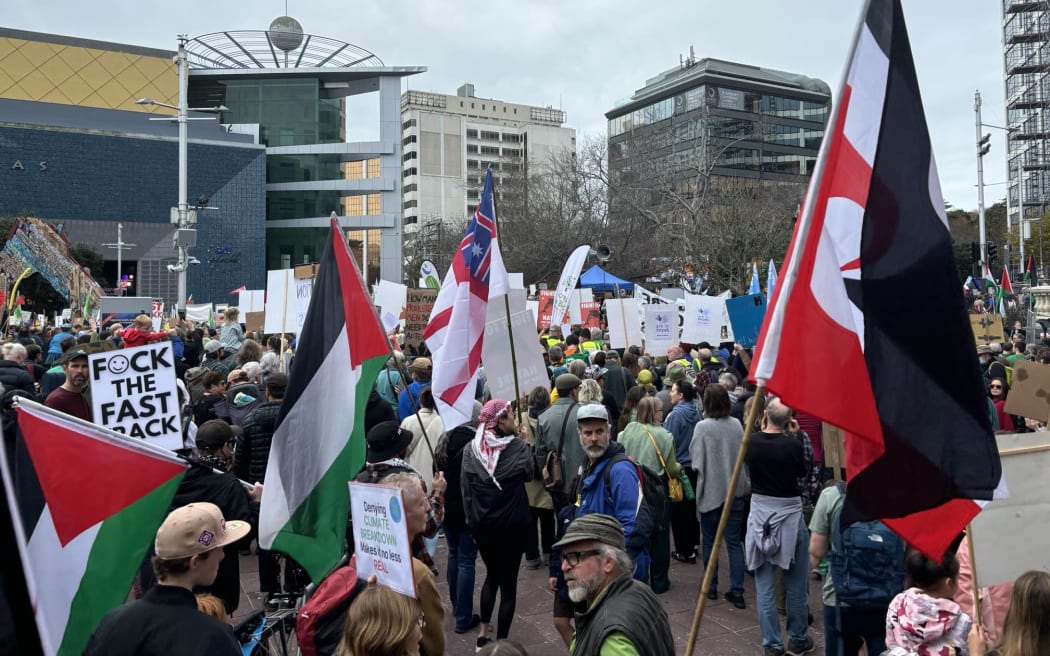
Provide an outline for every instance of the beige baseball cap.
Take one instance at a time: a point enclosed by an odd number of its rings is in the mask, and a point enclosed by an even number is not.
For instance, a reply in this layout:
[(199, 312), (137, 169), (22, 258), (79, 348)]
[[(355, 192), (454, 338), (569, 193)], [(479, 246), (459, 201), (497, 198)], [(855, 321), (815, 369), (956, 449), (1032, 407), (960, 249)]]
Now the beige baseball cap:
[(200, 502), (180, 507), (170, 513), (157, 531), (155, 542), (155, 550), (158, 557), (169, 560), (188, 557), (230, 544), (242, 538), (250, 532), (250, 526), (247, 522), (235, 520), (226, 521), (218, 507), (212, 503)]

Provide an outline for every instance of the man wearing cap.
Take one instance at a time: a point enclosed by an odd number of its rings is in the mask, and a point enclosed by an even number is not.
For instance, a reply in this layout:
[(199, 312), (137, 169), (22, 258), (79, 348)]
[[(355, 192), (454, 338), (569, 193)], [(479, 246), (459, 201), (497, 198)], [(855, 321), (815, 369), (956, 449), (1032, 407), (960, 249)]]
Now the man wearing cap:
[(230, 369), (222, 360), (224, 353), (224, 347), (218, 339), (211, 339), (204, 347), (205, 357), (200, 366), (206, 369), (220, 372), (224, 379), (229, 374)]
[(648, 580), (649, 541), (654, 524), (647, 505), (643, 503), (641, 483), (636, 467), (626, 456), (622, 445), (611, 440), (608, 410), (602, 404), (584, 404), (579, 407), (577, 415), (579, 440), (586, 457), (577, 490), (577, 517), (598, 513), (615, 516), (623, 527), (628, 552), (635, 561), (635, 577), (643, 581)]
[(99, 623), (84, 652), (86, 656), (126, 656), (149, 654), (192, 654), (196, 656), (236, 656), (242, 651), (229, 626), (197, 610), (194, 590), (211, 585), (224, 558), (223, 547), (235, 543), (249, 534), (250, 526), (244, 521), (226, 521), (218, 507), (209, 503), (192, 503), (178, 508), (170, 513), (157, 531), (152, 566), (159, 583), (138, 600), (111, 610)]
[(562, 539), (553, 546), (561, 551), (561, 570), (568, 585), (570, 599), (576, 604), (575, 631), (570, 647), (571, 654), (590, 655), (594, 654), (611, 655), (667, 656), (675, 654), (669, 619), (655, 594), (644, 584), (632, 579), (633, 564), (625, 550), (624, 528), (615, 517), (597, 512), (576, 518), (568, 527)]
[(66, 353), (62, 361), (62, 366), (65, 376), (65, 381), (48, 395), (44, 405), (89, 422), (92, 421), (92, 407), (85, 394), (88, 384), (89, 369), (87, 352), (81, 349), (73, 349)]
[(558, 399), (538, 417), (535, 445), (536, 455), (536, 472), (543, 472), (550, 452), (558, 453), (561, 461), (563, 482), (559, 489), (551, 490), (556, 510), (566, 503), (571, 493), (573, 483), (584, 461), (584, 452), (575, 434), (576, 416), (578, 405), (577, 399), (582, 380), (570, 372), (557, 377), (555, 383)]
[(416, 357), (412, 362), (409, 368), (409, 374), (413, 380), (398, 394), (398, 418), (402, 421), (406, 418), (412, 416), (419, 408), (419, 395), (423, 388), (431, 385), (432, 364), (431, 359), (424, 357)]
[[(190, 460), (194, 465), (188, 471), (180, 484), (172, 503), (173, 509), (188, 504), (205, 502), (217, 506), (225, 518), (249, 523), (252, 519), (251, 502), (261, 499), (262, 486), (258, 484), (249, 492), (228, 469), (233, 461), (233, 452), (240, 429), (220, 420), (210, 420), (199, 427), (196, 437), (196, 455)], [(226, 545), (226, 558), (218, 567), (218, 575), (206, 590), (223, 600), (228, 613), (232, 614), (238, 607), (240, 598), (240, 574), (238, 556), (239, 545), (231, 544)], [(151, 577), (146, 576), (143, 588), (148, 587)]]
[(989, 345), (982, 344), (977, 346), (977, 352), (982, 371), (986, 382), (990, 382), (993, 378), (1000, 378), (1006, 381), (1006, 368), (1002, 363), (995, 359), (995, 355)]

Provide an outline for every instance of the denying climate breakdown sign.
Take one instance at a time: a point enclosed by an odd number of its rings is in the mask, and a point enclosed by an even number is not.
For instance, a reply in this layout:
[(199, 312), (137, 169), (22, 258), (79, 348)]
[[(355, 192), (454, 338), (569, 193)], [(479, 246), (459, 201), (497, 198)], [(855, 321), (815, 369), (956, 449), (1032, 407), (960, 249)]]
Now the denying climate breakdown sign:
[(183, 448), (173, 351), (170, 341), (89, 355), (90, 385), (95, 423), (135, 438), (142, 438), (158, 446), (172, 450)]
[(378, 583), (409, 596), (416, 597), (410, 543), (403, 495), (399, 487), (363, 483), (349, 482), (351, 511), (358, 576), (364, 579), (375, 573)]

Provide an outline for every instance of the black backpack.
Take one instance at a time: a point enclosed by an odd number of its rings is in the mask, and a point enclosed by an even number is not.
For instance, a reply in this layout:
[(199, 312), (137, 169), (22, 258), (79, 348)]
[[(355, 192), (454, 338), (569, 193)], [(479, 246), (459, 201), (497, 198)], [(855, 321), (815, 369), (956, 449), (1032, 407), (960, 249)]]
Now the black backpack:
[(644, 502), (640, 506), (636, 517), (632, 541), (644, 538), (646, 546), (658, 531), (663, 522), (663, 515), (664, 505), (668, 497), (667, 487), (663, 477), (649, 467), (622, 453), (617, 453), (611, 457), (605, 468), (603, 476), (606, 491), (610, 496), (611, 502), (611, 469), (618, 463), (622, 461), (628, 461), (632, 463), (641, 482)]
[[(860, 608), (886, 608), (896, 595), (904, 590), (905, 571), (904, 562), (906, 547), (904, 541), (882, 522), (877, 520), (855, 522), (847, 526), (841, 526), (841, 513), (834, 518), (830, 548), (828, 553), (829, 569), (838, 601)], [(840, 481), (836, 485), (845, 500), (845, 487)]]

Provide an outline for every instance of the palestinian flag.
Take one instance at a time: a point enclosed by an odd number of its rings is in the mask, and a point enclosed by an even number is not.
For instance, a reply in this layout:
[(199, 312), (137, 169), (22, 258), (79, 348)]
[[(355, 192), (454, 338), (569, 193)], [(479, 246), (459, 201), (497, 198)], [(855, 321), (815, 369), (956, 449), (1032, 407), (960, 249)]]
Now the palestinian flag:
[(1029, 286), (1033, 285), (1033, 257), (1030, 253), (1025, 269), (1024, 276), (1025, 284)]
[(998, 287), (987, 262), (984, 262), (982, 266), (982, 285), (986, 294), (991, 293), (999, 294)]
[(24, 602), (33, 609), (43, 653), (79, 656), (104, 613), (123, 603), (188, 466), (173, 454), (26, 400), (19, 400), (15, 463), (7, 463), (4, 457), (3, 476), (9, 510), (28, 593)]
[(1003, 294), (1007, 294), (1011, 295), (1014, 293), (1008, 271), (1006, 266), (1004, 265), (1001, 279), (1000, 288), (1000, 292)]
[(316, 277), (287, 390), (279, 412), (268, 463), (259, 523), (259, 546), (289, 555), (305, 568), (314, 582), (320, 582), (343, 556), (349, 501), (348, 483), (365, 463), (364, 413), (371, 388), (390, 353), (387, 341), (345, 237), (333, 213), (330, 236)]
[[(835, 114), (831, 118), (788, 255), (762, 329), (750, 375), (788, 405), (845, 430), (849, 482), (843, 522), (877, 517), (926, 554), (937, 559), (998, 488), (1002, 472), (964, 298), (959, 289), (949, 231), (900, 0), (869, 0), (863, 11)], [(938, 326), (938, 350), (933, 354), (923, 333), (912, 330), (913, 325)], [(827, 356), (819, 362), (799, 360), (795, 355), (819, 350)], [(899, 320), (902, 306), (914, 313), (906, 323)]]

